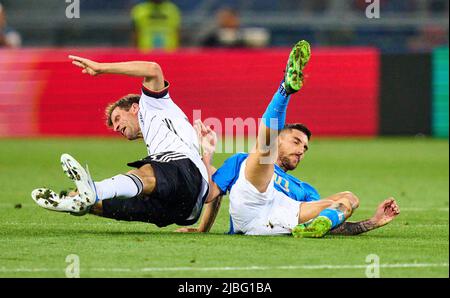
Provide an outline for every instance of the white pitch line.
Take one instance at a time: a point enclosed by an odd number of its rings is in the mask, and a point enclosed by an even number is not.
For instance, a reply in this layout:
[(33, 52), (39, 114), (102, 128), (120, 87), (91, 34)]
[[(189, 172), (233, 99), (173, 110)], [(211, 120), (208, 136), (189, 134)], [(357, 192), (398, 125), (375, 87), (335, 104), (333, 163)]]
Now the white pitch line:
[[(294, 266), (260, 266), (238, 267), (200, 267), (196, 268), (192, 267), (179, 267), (157, 268), (142, 268), (141, 271), (234, 271), (273, 270), (296, 270), (300, 269), (307, 270), (335, 269), (354, 269), (367, 268), (368, 265), (300, 265)], [(411, 264), (380, 264), (380, 268), (402, 268), (435, 267), (448, 267), (448, 263), (435, 264), (419, 263), (413, 263)]]
[[(196, 271), (255, 271), (278, 270), (296, 270), (300, 269), (305, 270), (339, 269), (365, 269), (368, 265), (344, 265), (299, 265), (277, 266), (259, 266), (237, 267), (157, 267), (131, 268), (89, 268), (85, 270), (81, 267), (81, 271), (94, 272), (157, 272)], [(398, 264), (380, 264), (380, 268), (419, 268), (442, 267), (449, 267), (449, 263), (400, 263)], [(64, 272), (64, 269), (46, 268), (10, 268), (0, 267), (0, 273), (21, 272)]]

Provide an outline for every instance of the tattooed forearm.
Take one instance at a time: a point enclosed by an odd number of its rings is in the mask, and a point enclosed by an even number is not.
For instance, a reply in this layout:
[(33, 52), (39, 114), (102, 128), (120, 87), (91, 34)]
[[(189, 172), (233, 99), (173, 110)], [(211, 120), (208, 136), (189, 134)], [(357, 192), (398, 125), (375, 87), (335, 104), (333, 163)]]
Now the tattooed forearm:
[(224, 196), (220, 195), (213, 201), (207, 204), (205, 204), (205, 209), (200, 222), (199, 228), (199, 232), (209, 232), (215, 220), (221, 205), (221, 202), (223, 197)]
[(366, 221), (354, 222), (345, 222), (335, 228), (329, 232), (329, 234), (334, 235), (344, 235), (348, 236), (352, 235), (356, 235), (367, 232), (371, 230), (375, 229), (379, 226), (370, 220), (364, 220)]

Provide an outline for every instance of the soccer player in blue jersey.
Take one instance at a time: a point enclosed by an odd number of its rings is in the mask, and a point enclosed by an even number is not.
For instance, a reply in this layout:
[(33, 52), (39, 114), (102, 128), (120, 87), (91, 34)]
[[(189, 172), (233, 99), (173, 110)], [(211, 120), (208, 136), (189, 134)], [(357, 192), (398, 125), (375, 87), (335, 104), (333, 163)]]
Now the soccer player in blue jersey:
[[(393, 220), (399, 213), (398, 206), (393, 198), (389, 198), (380, 204), (374, 216), (370, 219), (355, 223), (345, 222), (359, 205), (359, 199), (351, 192), (341, 192), (322, 199), (314, 187), (286, 173), (296, 168), (307, 152), (311, 133), (304, 124), (285, 124), (286, 109), (292, 94), (300, 90), (303, 85), (303, 71), (310, 57), (310, 45), (305, 41), (300, 41), (293, 47), (288, 60), (284, 79), (262, 117), (255, 148), (249, 154), (241, 153), (231, 156), (212, 176), (211, 188), (206, 207), (199, 228), (181, 228), (179, 232), (208, 232), (220, 206), (221, 197), (228, 192), (230, 200), (230, 232), (251, 235), (268, 235), (291, 234), (297, 237), (322, 237), (327, 234), (356, 235), (382, 226)], [(196, 122), (195, 128), (202, 138), (203, 160), (212, 173), (211, 161), (216, 141), (215, 134), (209, 127), (205, 127), (201, 122)]]

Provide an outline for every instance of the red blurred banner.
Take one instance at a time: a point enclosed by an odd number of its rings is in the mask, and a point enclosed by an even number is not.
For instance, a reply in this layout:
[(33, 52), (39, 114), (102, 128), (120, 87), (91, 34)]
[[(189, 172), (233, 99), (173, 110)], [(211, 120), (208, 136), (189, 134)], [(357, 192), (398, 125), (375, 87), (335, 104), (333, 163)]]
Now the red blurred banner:
[[(72, 65), (67, 56), (72, 54), (103, 62), (114, 62), (134, 60), (156, 61), (162, 66), (166, 79), (171, 82), (170, 95), (192, 120), (194, 112), (203, 119), (214, 117), (225, 123), (226, 118), (256, 119), (261, 116), (282, 78), (289, 49), (239, 50), (184, 50), (173, 53), (142, 53), (132, 49), (40, 49), (0, 50), (0, 136), (113, 135), (105, 126), (103, 112), (106, 105), (129, 93), (140, 93), (141, 78), (112, 75), (92, 77), (81, 73), (80, 69)], [(339, 136), (369, 136), (378, 134), (379, 54), (377, 50), (369, 48), (313, 48), (311, 60), (305, 71), (306, 79), (304, 88), (292, 97), (288, 110), (287, 122), (304, 122), (310, 127), (314, 135)]]

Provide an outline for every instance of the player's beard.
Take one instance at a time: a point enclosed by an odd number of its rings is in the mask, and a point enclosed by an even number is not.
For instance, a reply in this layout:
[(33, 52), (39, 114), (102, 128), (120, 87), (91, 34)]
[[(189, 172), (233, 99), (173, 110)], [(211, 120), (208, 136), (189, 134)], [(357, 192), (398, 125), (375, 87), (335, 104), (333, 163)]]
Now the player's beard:
[(292, 160), (290, 155), (286, 155), (279, 158), (280, 162), (279, 166), (283, 168), (286, 171), (291, 171), (295, 169), (300, 161), (296, 162)]
[(124, 137), (125, 137), (129, 140), (135, 140), (141, 138), (142, 138), (142, 134), (140, 128), (135, 129), (133, 126), (130, 125), (126, 127)]
[(134, 140), (138, 139), (142, 137), (142, 133), (141, 135), (140, 131), (138, 132), (134, 132), (130, 133), (127, 137), (127, 139), (131, 141)]

